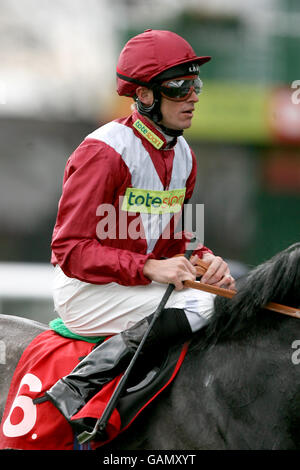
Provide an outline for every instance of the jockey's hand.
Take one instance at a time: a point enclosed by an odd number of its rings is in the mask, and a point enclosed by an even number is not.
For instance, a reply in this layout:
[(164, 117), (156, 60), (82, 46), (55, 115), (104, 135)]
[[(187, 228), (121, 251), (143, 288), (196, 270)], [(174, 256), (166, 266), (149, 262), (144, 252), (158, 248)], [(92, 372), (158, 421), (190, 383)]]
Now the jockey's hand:
[[(204, 253), (202, 260), (210, 264), (205, 274), (201, 277), (201, 282), (219, 287), (231, 289), (235, 289), (235, 279), (231, 276), (229, 267), (227, 263), (219, 256), (215, 256), (210, 253)], [(193, 258), (191, 262), (196, 262)]]
[(188, 280), (194, 281), (196, 278), (196, 269), (191, 262), (181, 255), (180, 257), (175, 257), (163, 260), (148, 259), (145, 264), (143, 271), (144, 275), (150, 279), (159, 283), (174, 284), (176, 290), (180, 290), (184, 288), (183, 281)]

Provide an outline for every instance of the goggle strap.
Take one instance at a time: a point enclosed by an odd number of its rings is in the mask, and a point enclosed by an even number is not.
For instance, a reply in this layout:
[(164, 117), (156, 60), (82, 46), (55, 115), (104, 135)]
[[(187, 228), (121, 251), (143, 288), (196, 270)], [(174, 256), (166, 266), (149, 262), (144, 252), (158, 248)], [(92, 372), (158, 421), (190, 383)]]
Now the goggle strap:
[(128, 82), (137, 84), (141, 86), (144, 86), (148, 88), (152, 88), (153, 86), (154, 85), (148, 82), (144, 82), (130, 77), (128, 77), (118, 72), (116, 73), (118, 77), (125, 81), (129, 81)]

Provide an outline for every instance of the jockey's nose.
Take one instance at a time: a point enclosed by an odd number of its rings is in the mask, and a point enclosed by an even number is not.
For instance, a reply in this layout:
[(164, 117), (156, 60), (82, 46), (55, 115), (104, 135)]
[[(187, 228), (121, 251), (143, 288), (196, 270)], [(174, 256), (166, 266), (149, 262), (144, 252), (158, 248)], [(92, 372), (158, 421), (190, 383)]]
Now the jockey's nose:
[(197, 102), (199, 101), (199, 98), (196, 92), (195, 91), (194, 87), (193, 90), (187, 101), (191, 101), (196, 103)]

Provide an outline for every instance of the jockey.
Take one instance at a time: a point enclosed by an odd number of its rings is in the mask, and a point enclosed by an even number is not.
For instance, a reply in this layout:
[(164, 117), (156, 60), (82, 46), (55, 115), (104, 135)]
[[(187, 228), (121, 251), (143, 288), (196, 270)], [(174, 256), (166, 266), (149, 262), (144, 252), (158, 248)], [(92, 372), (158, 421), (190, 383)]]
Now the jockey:
[(194, 110), (202, 85), (199, 75), (199, 67), (209, 61), (210, 57), (197, 56), (191, 46), (181, 37), (170, 31), (148, 30), (129, 40), (121, 52), (117, 66), (117, 93), (134, 99), (132, 115), (104, 125), (87, 136), (70, 157), (66, 166), (61, 197), (52, 242), (52, 262), (55, 267), (54, 294), (55, 309), (71, 332), (86, 336), (110, 336), (81, 361), (70, 374), (57, 382), (46, 394), (68, 421), (105, 384), (125, 369), (137, 348), (169, 283), (174, 284), (175, 288), (146, 342), (143, 353), (184, 341), (208, 323), (213, 311), (214, 295), (194, 289), (184, 288), (184, 280), (196, 280), (196, 260), (201, 257), (209, 266), (201, 281), (227, 288), (234, 288), (234, 282), (226, 262), (201, 244), (196, 248), (190, 260), (175, 255), (184, 253), (188, 240), (187, 234), (175, 235), (176, 220), (193, 193), (196, 175), (196, 160), (193, 152), (182, 135), (184, 130), (191, 126)]

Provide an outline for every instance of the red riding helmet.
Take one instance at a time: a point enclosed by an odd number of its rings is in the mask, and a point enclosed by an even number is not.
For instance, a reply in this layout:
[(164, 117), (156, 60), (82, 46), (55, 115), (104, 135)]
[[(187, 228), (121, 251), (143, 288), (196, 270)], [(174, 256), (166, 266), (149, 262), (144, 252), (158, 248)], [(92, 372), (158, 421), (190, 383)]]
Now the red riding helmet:
[(201, 65), (209, 61), (212, 57), (208, 56), (198, 57), (188, 42), (180, 36), (170, 31), (154, 30), (150, 29), (130, 39), (126, 44), (121, 52), (117, 65), (117, 94), (133, 97), (138, 84), (146, 86), (153, 78), (165, 71), (175, 66), (191, 63)]

